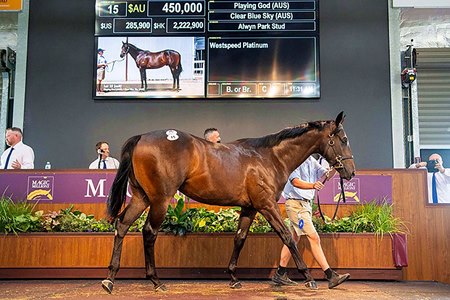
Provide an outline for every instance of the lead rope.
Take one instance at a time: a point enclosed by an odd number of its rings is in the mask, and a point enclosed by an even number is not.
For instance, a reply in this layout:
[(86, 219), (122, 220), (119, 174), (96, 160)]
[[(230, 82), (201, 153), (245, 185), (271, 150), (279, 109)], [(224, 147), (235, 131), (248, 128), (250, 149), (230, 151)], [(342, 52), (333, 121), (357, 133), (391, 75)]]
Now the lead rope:
[[(124, 56), (124, 58), (116, 60), (110, 61), (112, 62), (107, 63), (107, 70), (110, 74), (113, 70), (116, 62), (120, 62), (124, 60), (125, 58)], [(109, 64), (112, 64), (111, 69), (109, 68)]]
[[(332, 216), (331, 222), (335, 220), (341, 199), (343, 199), (344, 204), (346, 201), (345, 197), (345, 193), (343, 181), (343, 178), (340, 176), (341, 193), (340, 194), (333, 217)], [(318, 207), (319, 213), (322, 219), (325, 223), (327, 223), (321, 209), (320, 202), (319, 191), (318, 193), (317, 191), (316, 196)], [(324, 184), (331, 176), (330, 177), (326, 176), (322, 182)]]

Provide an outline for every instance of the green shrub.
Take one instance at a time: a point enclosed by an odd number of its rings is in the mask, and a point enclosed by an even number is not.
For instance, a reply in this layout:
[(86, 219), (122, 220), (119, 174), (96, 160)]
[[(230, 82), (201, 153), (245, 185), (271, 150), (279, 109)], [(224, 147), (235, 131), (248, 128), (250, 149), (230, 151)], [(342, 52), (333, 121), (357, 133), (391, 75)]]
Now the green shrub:
[(0, 232), (6, 233), (30, 232), (40, 231), (43, 229), (42, 224), (42, 211), (33, 213), (34, 206), (26, 202), (22, 201), (23, 202), (14, 203), (10, 197), (1, 196), (0, 201)]
[(48, 214), (44, 215), (43, 226), (47, 232), (108, 232), (113, 230), (113, 226), (104, 219), (96, 220), (93, 215), (87, 215), (78, 210), (73, 211), (73, 204), (69, 208), (60, 210), (60, 212), (52, 212)]
[(366, 203), (357, 205), (356, 209), (348, 217), (338, 218), (331, 222), (329, 217), (325, 216), (326, 223), (319, 217), (313, 215), (313, 222), (318, 232), (328, 233), (339, 232), (343, 232), (364, 233), (362, 232), (373, 233), (382, 236), (385, 234), (398, 233), (407, 233), (408, 231), (407, 227), (401, 219), (393, 216), (393, 204), (389, 204), (384, 200), (379, 203), (374, 200)]
[(188, 210), (183, 212), (184, 204), (184, 199), (180, 198), (175, 206), (169, 205), (165, 219), (162, 224), (160, 230), (164, 232), (172, 233), (175, 235), (183, 235), (188, 232), (192, 232), (193, 224), (192, 219), (189, 217), (195, 212)]
[(220, 209), (216, 214), (217, 218), (216, 220), (212, 222), (211, 227), (214, 229), (210, 232), (233, 232), (237, 231), (238, 222), (239, 218), (239, 214), (240, 208), (234, 207), (227, 209)]
[(262, 233), (273, 232), (273, 230), (271, 226), (264, 216), (258, 213), (257, 214), (253, 222), (250, 227), (249, 231), (253, 233)]
[(216, 232), (216, 228), (212, 225), (216, 222), (218, 218), (216, 213), (212, 210), (208, 210), (204, 208), (199, 208), (192, 214), (193, 232), (206, 232), (204, 233), (212, 232)]
[[(0, 197), (0, 232), (6, 233), (35, 232), (43, 231), (52, 232), (113, 232), (113, 226), (105, 219), (96, 220), (93, 215), (87, 215), (77, 210), (73, 210), (73, 205), (58, 212), (50, 212), (45, 214), (41, 211), (33, 212), (34, 206), (26, 202), (14, 203), (9, 197)], [(217, 212), (203, 208), (184, 209), (186, 200), (184, 196), (178, 195), (176, 204), (169, 206), (165, 219), (162, 224), (160, 231), (179, 235), (183, 235), (189, 232), (202, 232), (206, 233), (225, 232), (236, 232), (239, 220), (240, 208), (236, 207), (221, 210)], [(407, 228), (401, 220), (393, 216), (393, 206), (385, 201), (379, 203), (372, 201), (368, 203), (358, 205), (351, 215), (332, 221), (326, 216), (326, 223), (314, 213), (313, 222), (318, 232), (326, 233), (343, 232), (371, 232), (380, 235), (394, 233), (407, 233)], [(264, 217), (258, 212), (249, 230), (253, 233), (264, 233), (274, 231)], [(129, 232), (141, 232), (147, 218), (148, 213), (144, 212), (130, 227)], [(285, 223), (289, 226), (289, 220), (285, 218)], [(317, 205), (312, 208), (317, 211)]]
[(142, 230), (148, 215), (148, 212), (144, 211), (138, 219), (130, 226), (129, 231), (132, 232), (142, 232)]

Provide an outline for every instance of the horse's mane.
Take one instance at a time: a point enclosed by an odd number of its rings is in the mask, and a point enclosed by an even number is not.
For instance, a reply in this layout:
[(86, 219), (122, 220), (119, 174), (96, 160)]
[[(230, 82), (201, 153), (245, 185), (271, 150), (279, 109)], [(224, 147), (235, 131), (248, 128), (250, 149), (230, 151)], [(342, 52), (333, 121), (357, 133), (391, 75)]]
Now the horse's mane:
[(307, 132), (315, 129), (320, 131), (324, 129), (326, 125), (334, 121), (314, 121), (312, 122), (303, 123), (297, 126), (293, 127), (286, 128), (276, 133), (268, 135), (258, 138), (248, 138), (240, 139), (235, 142), (239, 143), (243, 143), (256, 148), (270, 148), (275, 146), (282, 142), (283, 140), (297, 137)]

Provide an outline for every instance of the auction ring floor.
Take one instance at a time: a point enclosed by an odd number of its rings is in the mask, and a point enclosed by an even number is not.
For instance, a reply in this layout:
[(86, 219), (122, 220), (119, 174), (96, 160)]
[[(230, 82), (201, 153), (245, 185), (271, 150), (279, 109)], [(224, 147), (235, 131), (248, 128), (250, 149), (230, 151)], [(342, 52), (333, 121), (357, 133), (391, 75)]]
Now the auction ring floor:
[(301, 283), (297, 286), (282, 287), (273, 285), (270, 280), (243, 280), (241, 289), (230, 289), (226, 280), (163, 280), (168, 290), (164, 292), (154, 292), (151, 282), (144, 280), (116, 280), (113, 293), (109, 295), (101, 288), (101, 280), (56, 280), (0, 280), (0, 299), (146, 299), (176, 299), (181, 300), (200, 299), (237, 299), (241, 300), (252, 299), (272, 299), (276, 300), (299, 299), (322, 299), (326, 300), (341, 299), (450, 299), (450, 285), (446, 284), (428, 281), (405, 281), (397, 282), (375, 281), (349, 281), (329, 291), (326, 281), (318, 281), (319, 290), (315, 291), (307, 290)]

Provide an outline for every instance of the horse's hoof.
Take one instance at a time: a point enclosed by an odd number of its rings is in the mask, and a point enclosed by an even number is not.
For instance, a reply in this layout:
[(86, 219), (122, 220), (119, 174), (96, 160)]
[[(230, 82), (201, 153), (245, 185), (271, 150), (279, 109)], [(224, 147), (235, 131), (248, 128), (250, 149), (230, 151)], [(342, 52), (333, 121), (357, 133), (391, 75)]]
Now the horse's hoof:
[(164, 284), (160, 284), (157, 286), (155, 286), (155, 292), (163, 292), (167, 291), (167, 289), (165, 285)]
[(236, 282), (231, 282), (230, 284), (230, 288), (234, 289), (238, 289), (242, 288), (242, 284), (238, 281)]
[(111, 280), (107, 279), (106, 279), (102, 281), (102, 286), (104, 290), (110, 294), (112, 293), (113, 287), (113, 282)]

